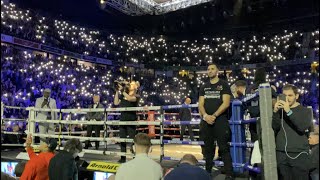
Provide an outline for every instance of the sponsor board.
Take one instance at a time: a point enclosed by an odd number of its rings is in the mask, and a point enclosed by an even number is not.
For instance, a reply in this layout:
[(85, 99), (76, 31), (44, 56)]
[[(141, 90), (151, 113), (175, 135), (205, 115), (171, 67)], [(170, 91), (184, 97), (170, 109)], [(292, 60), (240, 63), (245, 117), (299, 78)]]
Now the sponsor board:
[(120, 165), (121, 164), (115, 163), (105, 162), (95, 161), (91, 161), (89, 165), (87, 167), (88, 170), (99, 171), (115, 173)]

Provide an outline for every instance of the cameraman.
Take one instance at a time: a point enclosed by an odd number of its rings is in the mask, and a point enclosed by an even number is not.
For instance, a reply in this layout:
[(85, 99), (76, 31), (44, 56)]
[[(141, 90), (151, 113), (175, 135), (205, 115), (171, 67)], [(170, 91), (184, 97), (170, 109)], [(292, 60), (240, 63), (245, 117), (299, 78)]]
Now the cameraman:
[(274, 110), (272, 122), (272, 127), (276, 135), (276, 149), (277, 163), (279, 175), (279, 179), (292, 180), (299, 179), (300, 180), (308, 179), (309, 170), (308, 165), (310, 161), (309, 151), (308, 136), (306, 132), (310, 127), (312, 123), (310, 110), (308, 108), (304, 107), (297, 102), (299, 96), (297, 87), (293, 85), (288, 84), (283, 87), (283, 94), (285, 95), (285, 99), (279, 97), (274, 107)]
[[(140, 85), (138, 82), (133, 81), (130, 83), (126, 81), (122, 81), (124, 82), (117, 82), (117, 89), (114, 98), (114, 105), (120, 105), (120, 107), (137, 107), (138, 105), (139, 99), (140, 99), (138, 94), (137, 96), (137, 91)], [(130, 125), (128, 126), (119, 126), (120, 134), (120, 138), (127, 138), (128, 135), (130, 139), (133, 139), (136, 133), (136, 126), (134, 125)], [(137, 120), (136, 111), (123, 111), (125, 112), (121, 112), (120, 121), (135, 121)], [(121, 142), (121, 152), (126, 152), (126, 144), (125, 142)], [(121, 158), (118, 162), (122, 163), (126, 162), (126, 156), (121, 156)], [(119, 90), (121, 94), (119, 96)]]

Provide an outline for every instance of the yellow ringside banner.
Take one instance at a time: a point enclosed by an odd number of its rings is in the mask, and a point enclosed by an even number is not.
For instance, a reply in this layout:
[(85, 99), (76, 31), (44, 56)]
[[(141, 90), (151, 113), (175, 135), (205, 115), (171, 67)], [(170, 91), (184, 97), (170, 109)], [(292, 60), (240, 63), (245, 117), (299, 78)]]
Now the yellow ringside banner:
[(89, 165), (87, 167), (88, 170), (92, 170), (99, 171), (115, 173), (120, 165), (121, 164), (115, 163), (104, 162), (96, 161), (91, 161)]

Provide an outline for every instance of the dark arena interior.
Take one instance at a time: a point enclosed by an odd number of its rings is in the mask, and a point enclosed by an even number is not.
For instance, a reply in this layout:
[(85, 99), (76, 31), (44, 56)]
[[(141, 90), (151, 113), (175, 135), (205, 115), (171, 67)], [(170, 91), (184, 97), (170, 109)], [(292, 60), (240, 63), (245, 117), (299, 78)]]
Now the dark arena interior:
[(263, 180), (319, 180), (319, 0), (98, 0), (1, 0), (1, 179), (40, 180), (172, 180), (244, 179)]

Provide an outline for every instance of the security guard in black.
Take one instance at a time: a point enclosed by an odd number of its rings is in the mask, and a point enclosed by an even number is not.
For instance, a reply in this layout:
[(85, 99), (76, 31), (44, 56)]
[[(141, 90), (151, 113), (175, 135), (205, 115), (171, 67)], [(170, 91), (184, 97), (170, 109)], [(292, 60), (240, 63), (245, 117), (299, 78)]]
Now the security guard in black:
[[(216, 84), (212, 84), (209, 82), (203, 85), (200, 89), (200, 96), (204, 96), (205, 101), (204, 106), (205, 110), (207, 114), (212, 115), (216, 112), (222, 103), (223, 102), (222, 99), (223, 94), (227, 94), (228, 95), (232, 94), (230, 88), (230, 87), (227, 82), (219, 79), (219, 80)], [(227, 117), (227, 112), (225, 111), (218, 117), (223, 117), (221, 116)]]
[(231, 140), (231, 132), (227, 116), (227, 110), (230, 106), (230, 102), (231, 92), (230, 87), (227, 82), (219, 79), (218, 76), (218, 69), (216, 65), (210, 65), (208, 68), (208, 74), (210, 81), (205, 84), (201, 86), (199, 94), (199, 109), (201, 114), (203, 115), (203, 119), (200, 124), (200, 140), (204, 141), (204, 145), (203, 154), (206, 160), (206, 168), (207, 172), (211, 173), (213, 164), (213, 160), (215, 151), (215, 141), (217, 141), (219, 148), (219, 153), (224, 163), (225, 171), (226, 175), (226, 179), (232, 179), (233, 172), (232, 165), (232, 161), (230, 152), (230, 148), (228, 144)]

